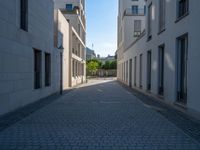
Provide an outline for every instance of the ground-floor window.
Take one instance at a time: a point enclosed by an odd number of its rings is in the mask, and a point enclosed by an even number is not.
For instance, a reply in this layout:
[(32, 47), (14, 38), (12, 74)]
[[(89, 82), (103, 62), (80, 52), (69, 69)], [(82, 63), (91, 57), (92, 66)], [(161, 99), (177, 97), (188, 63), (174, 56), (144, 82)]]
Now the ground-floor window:
[(138, 85), (136, 84), (137, 76), (137, 57), (135, 57), (134, 60), (134, 86)]
[(139, 76), (139, 80), (140, 88), (142, 88), (142, 77), (143, 73), (142, 68), (143, 70), (142, 66), (143, 64), (142, 60), (143, 62), (143, 54), (140, 54), (140, 65)]
[(75, 60), (73, 60), (72, 63), (72, 69), (73, 77), (77, 76), (76, 75), (76, 67)]
[(126, 83), (128, 83), (128, 61), (126, 61)]
[(187, 102), (187, 69), (188, 47), (188, 35), (186, 34), (178, 38), (177, 39), (177, 101), (181, 103), (186, 104)]
[(34, 49), (34, 89), (38, 89), (42, 87), (42, 81), (41, 83), (42, 78), (41, 80), (42, 74), (42, 52), (39, 50)]
[(51, 84), (51, 54), (47, 53), (45, 53), (45, 86), (50, 86)]
[(151, 89), (151, 77), (152, 63), (152, 57), (151, 59), (152, 55), (152, 53), (153, 52), (149, 51), (147, 53), (147, 90), (150, 91)]
[(160, 95), (164, 95), (164, 47), (165, 49), (164, 45), (160, 45), (162, 46), (159, 46), (158, 51), (158, 94)]
[(130, 59), (129, 62), (129, 86), (132, 87), (132, 59)]

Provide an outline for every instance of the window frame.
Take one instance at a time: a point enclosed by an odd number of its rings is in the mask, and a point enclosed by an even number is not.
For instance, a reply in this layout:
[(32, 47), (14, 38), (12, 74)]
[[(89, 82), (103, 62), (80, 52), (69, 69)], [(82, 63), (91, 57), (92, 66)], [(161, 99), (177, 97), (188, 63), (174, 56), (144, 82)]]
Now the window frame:
[(35, 90), (43, 88), (42, 87), (42, 51), (37, 49), (33, 49), (34, 53), (34, 88)]
[(159, 0), (159, 11), (158, 15), (159, 13), (158, 18), (159, 21), (158, 22), (158, 34), (159, 34), (166, 30), (166, 0)]
[(186, 11), (182, 14), (180, 16), (179, 12), (180, 14), (180, 9), (179, 4), (181, 3), (178, 3), (182, 0), (177, 0), (177, 2), (176, 6), (177, 4), (176, 9), (176, 19), (175, 23), (179, 22), (181, 20), (187, 16), (189, 15), (189, 0), (186, 0)]
[(51, 86), (51, 54), (49, 53), (45, 53), (45, 86), (47, 87)]
[(28, 0), (20, 0), (20, 29), (24, 30), (24, 31), (28, 32), (28, 9), (29, 11), (28, 4), (29, 6)]

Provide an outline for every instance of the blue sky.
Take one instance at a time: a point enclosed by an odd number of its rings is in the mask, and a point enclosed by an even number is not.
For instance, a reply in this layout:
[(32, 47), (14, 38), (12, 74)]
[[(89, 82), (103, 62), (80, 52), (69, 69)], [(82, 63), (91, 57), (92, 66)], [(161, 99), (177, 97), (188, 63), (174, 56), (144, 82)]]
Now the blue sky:
[(94, 44), (94, 49), (96, 53), (96, 54), (100, 54), (100, 56), (114, 55), (115, 52), (117, 48), (117, 18), (118, 0), (86, 0), (86, 4), (87, 34), (87, 47), (92, 48), (92, 44)]

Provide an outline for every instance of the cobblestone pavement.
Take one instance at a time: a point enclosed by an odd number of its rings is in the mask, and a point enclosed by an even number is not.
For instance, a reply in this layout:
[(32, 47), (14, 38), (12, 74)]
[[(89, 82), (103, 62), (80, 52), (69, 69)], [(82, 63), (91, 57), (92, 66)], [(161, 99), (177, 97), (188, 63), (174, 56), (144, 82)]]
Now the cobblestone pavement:
[(105, 150), (135, 150), (145, 149), (148, 150), (200, 150), (200, 144), (193, 138), (187, 134), (180, 128), (153, 109), (143, 106), (145, 104), (115, 81), (110, 80), (98, 81), (94, 81), (86, 85), (76, 89), (41, 108), (26, 116), (17, 122), (4, 128), (0, 133), (0, 150), (27, 150), (31, 149), (36, 150), (40, 149), (49, 150)]

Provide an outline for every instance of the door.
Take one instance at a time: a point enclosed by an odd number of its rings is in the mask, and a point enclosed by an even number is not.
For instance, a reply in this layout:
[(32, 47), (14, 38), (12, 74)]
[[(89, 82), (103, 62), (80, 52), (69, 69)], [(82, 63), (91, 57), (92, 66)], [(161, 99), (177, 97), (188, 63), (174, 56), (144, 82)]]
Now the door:
[(159, 49), (158, 56), (159, 54), (158, 60), (159, 58), (158, 63), (159, 61), (158, 66), (158, 94), (160, 95), (164, 95), (164, 45), (163, 45), (159, 47)]
[(187, 104), (187, 50), (187, 35), (178, 38), (177, 43), (178, 44), (177, 47), (177, 101), (184, 104)]

